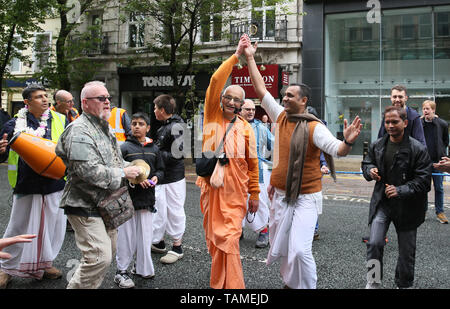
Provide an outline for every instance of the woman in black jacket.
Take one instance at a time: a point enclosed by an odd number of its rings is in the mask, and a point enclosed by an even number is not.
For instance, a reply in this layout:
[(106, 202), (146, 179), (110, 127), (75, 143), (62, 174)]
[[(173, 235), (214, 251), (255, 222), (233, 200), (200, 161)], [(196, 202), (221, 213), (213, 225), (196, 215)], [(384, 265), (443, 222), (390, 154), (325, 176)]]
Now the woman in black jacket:
[(403, 288), (412, 286), (414, 278), (414, 271), (417, 228), (424, 222), (427, 193), (430, 189), (431, 177), (431, 161), (426, 148), (417, 140), (404, 134), (407, 124), (406, 113), (403, 109), (393, 106), (387, 106), (385, 113), (385, 127), (388, 134), (374, 142), (369, 148), (369, 152), (362, 162), (362, 172), (367, 181), (375, 180), (376, 182), (370, 204), (369, 216), (370, 232), (370, 238), (367, 244), (367, 256), (368, 266), (379, 265), (370, 271), (369, 274), (375, 274), (375, 280), (369, 276), (367, 288), (376, 288), (380, 286), (382, 275), (382, 262), (385, 237), (391, 222), (393, 222), (398, 236), (399, 254), (395, 277), (395, 281), (398, 287)]
[(129, 187), (129, 192), (133, 202), (134, 207), (136, 211), (133, 217), (118, 228), (117, 251), (117, 270), (114, 280), (121, 288), (130, 288), (134, 287), (134, 283), (127, 273), (127, 270), (133, 259), (133, 255), (136, 254), (136, 261), (131, 271), (144, 278), (150, 278), (154, 277), (154, 269), (151, 254), (151, 248), (153, 233), (153, 215), (156, 211), (155, 206), (155, 185), (163, 179), (164, 175), (164, 163), (159, 148), (146, 135), (150, 128), (148, 115), (141, 113), (137, 113), (132, 116), (131, 126), (132, 130), (132, 136), (128, 138), (121, 146), (121, 150), (124, 160), (131, 162), (138, 159), (144, 160), (150, 167), (150, 173), (147, 179), (141, 183)]

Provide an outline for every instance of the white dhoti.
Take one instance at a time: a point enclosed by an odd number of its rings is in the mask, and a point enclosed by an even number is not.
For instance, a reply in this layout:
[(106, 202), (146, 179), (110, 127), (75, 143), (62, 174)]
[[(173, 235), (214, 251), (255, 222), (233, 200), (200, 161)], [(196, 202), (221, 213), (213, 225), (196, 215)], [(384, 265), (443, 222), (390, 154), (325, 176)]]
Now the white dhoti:
[(10, 253), (12, 258), (5, 260), (0, 260), (0, 268), (6, 273), (16, 276), (42, 279), (44, 269), (52, 267), (52, 263), (58, 254), (62, 246), (66, 230), (66, 217), (63, 210), (59, 206), (63, 190), (46, 195), (36, 194), (24, 195), (14, 193), (12, 210), (8, 226), (3, 237), (5, 238), (23, 234), (34, 234), (38, 236), (29, 243), (25, 243), (15, 244), (4, 249), (4, 251)]
[(132, 218), (123, 224), (118, 228), (117, 251), (116, 261), (118, 270), (123, 271), (127, 270), (133, 259), (134, 254), (136, 254), (136, 274), (143, 276), (151, 276), (155, 274), (154, 268), (151, 256), (151, 250), (153, 231), (153, 225), (152, 223), (154, 214), (147, 210), (137, 210)]
[(174, 240), (181, 240), (185, 231), (186, 217), (184, 209), (184, 205), (186, 196), (186, 181), (184, 177), (182, 180), (173, 183), (158, 185), (155, 188), (155, 207), (157, 211), (153, 218), (153, 244), (159, 243), (164, 237), (165, 232)]
[(284, 282), (289, 287), (295, 289), (315, 289), (317, 280), (316, 265), (312, 253), (312, 246), (314, 230), (318, 216), (322, 211), (322, 192), (310, 194), (300, 194), (294, 205), (288, 206), (283, 200), (285, 196), (284, 191), (276, 189), (272, 202), (269, 229), (270, 250), (268, 254), (267, 263), (268, 265), (281, 258), (281, 263), (280, 272)]
[(270, 182), (271, 170), (266, 169), (262, 169), (263, 175), (263, 183), (259, 183), (260, 188), (259, 199), (259, 204), (258, 211), (254, 214), (248, 214), (248, 219), (244, 218), (242, 225), (243, 227), (247, 227), (255, 232), (259, 232), (268, 226), (269, 220), (269, 213), (270, 201), (268, 196), (267, 187)]

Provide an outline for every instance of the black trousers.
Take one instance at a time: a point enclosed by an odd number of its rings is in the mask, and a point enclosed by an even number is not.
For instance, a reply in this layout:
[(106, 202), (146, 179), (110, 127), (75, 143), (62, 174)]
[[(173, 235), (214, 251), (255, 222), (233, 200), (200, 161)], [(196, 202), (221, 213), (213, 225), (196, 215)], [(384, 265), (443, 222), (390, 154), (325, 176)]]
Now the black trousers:
[[(417, 227), (416, 229), (405, 231), (397, 231), (399, 253), (395, 273), (395, 282), (399, 288), (405, 288), (413, 286), (414, 276), (416, 245)], [(379, 262), (380, 277), (382, 280), (383, 274), (383, 255), (386, 235), (392, 220), (381, 206), (377, 211), (370, 227), (370, 238), (367, 244), (367, 261), (375, 260)], [(375, 270), (371, 269), (372, 273)]]

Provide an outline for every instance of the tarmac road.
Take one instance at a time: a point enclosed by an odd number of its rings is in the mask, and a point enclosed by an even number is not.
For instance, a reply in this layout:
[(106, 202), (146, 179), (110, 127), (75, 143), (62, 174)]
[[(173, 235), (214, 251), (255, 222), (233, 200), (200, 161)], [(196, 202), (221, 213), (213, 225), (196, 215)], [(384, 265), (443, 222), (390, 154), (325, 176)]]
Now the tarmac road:
[[(361, 178), (355, 177), (338, 177), (338, 184), (333, 184), (329, 177), (324, 178), (324, 198), (323, 213), (320, 217), (320, 239), (313, 244), (313, 253), (317, 266), (318, 280), (317, 289), (360, 289), (365, 287), (366, 269), (366, 247), (360, 239), (367, 234), (368, 205), (373, 184), (368, 183)], [(199, 208), (199, 189), (191, 181), (187, 185), (187, 197), (185, 207), (187, 218), (187, 227), (183, 243), (185, 257), (173, 265), (164, 265), (159, 262), (160, 255), (153, 254), (156, 275), (154, 279), (147, 280), (135, 277), (136, 289), (209, 289), (210, 258), (205, 245), (202, 223), (203, 218)], [(414, 289), (450, 289), (450, 225), (442, 225), (435, 219), (434, 208), (430, 205), (425, 223), (418, 229), (415, 280)], [(267, 266), (265, 262), (268, 249), (256, 249), (254, 245), (257, 235), (250, 230), (244, 229), (245, 236), (240, 245), (246, 288), (254, 290), (279, 289), (284, 286), (279, 273), (279, 264)], [(16, 278), (8, 285), (8, 289), (64, 289), (78, 262), (80, 255), (74, 241), (73, 232), (67, 232), (62, 250), (54, 262), (55, 266), (63, 271), (63, 278), (55, 281)], [(383, 288), (394, 289), (394, 273), (397, 256), (397, 243), (394, 229), (392, 225), (388, 233), (389, 242), (385, 248)], [(11, 209), (11, 191), (7, 182), (6, 164), (1, 164), (0, 171), (0, 231), (2, 236), (7, 226)], [(118, 289), (113, 280), (116, 268), (114, 262), (100, 288), (107, 289)], [(449, 183), (445, 183), (446, 197), (445, 211), (450, 216), (448, 198), (450, 196)]]

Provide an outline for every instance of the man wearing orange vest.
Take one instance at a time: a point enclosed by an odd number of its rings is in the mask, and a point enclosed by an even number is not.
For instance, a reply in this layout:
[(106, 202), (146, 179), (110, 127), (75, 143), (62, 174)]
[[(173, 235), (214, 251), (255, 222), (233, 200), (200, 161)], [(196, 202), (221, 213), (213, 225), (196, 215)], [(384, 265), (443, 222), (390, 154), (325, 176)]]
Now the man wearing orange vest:
[(291, 84), (286, 90), (282, 100), (284, 107), (277, 103), (267, 89), (254, 59), (257, 47), (257, 42), (253, 47), (245, 34), (248, 40), (248, 44), (244, 51), (253, 85), (264, 109), (270, 118), (276, 122), (275, 143), (273, 157), (273, 168), (270, 183), (268, 190), (271, 201), (271, 209), (269, 221), (269, 232), (270, 248), (267, 260), (268, 265), (279, 259), (281, 263), (280, 272), (286, 288), (299, 289), (315, 289), (317, 280), (316, 266), (312, 253), (312, 245), (315, 226), (318, 216), (322, 211), (322, 175), (320, 167), (320, 152), (323, 151), (332, 175), (335, 179), (334, 165), (331, 157), (345, 156), (349, 153), (352, 145), (360, 134), (361, 128), (360, 118), (357, 116), (351, 125), (347, 126), (347, 120), (344, 120), (344, 141), (337, 140), (321, 121), (306, 111), (307, 102), (310, 98), (310, 90), (308, 86), (301, 84)]
[(74, 101), (73, 97), (71, 93), (65, 90), (59, 90), (55, 92), (54, 97), (54, 105), (50, 106), (51, 110), (56, 111), (66, 116), (69, 122), (69, 123), (73, 121), (77, 118), (79, 117), (79, 115), (78, 110), (74, 108)]
[(125, 109), (115, 107), (111, 109), (111, 115), (108, 121), (112, 132), (116, 137), (120, 145), (126, 141), (127, 136), (131, 136), (131, 120), (128, 115)]

